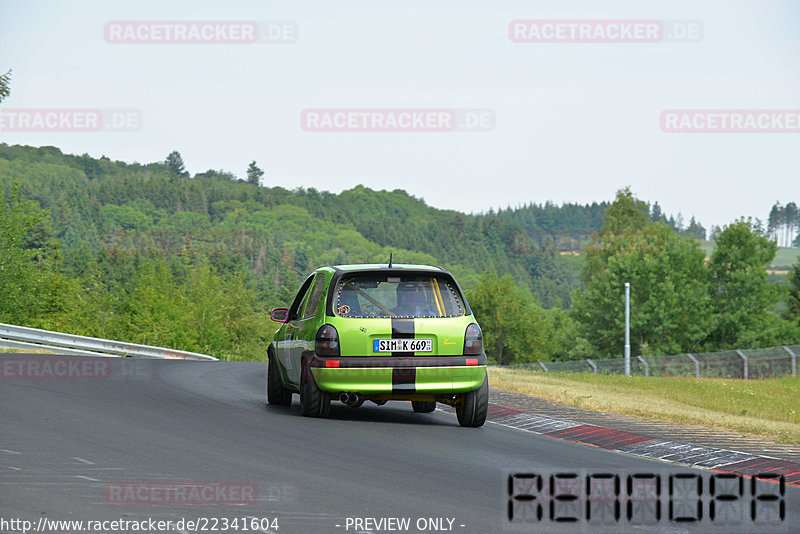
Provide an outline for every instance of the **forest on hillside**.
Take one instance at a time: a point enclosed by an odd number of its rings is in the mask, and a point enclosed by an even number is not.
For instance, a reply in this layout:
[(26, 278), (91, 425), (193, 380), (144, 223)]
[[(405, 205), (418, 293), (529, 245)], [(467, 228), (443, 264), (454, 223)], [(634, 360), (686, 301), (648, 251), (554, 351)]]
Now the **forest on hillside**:
[(795, 305), (800, 269), (796, 264), (786, 283), (768, 284), (765, 271), (775, 254), (774, 241), (759, 225), (741, 220), (713, 232), (719, 246), (707, 261), (696, 240), (706, 238), (706, 229), (692, 217), (689, 224), (637, 199), (626, 189), (614, 200), (587, 205), (535, 203), (478, 214), (436, 209), (402, 190), (374, 191), (360, 185), (337, 194), (302, 188), (291, 190), (261, 185), (262, 171), (252, 161), (246, 181), (218, 169), (190, 176), (176, 151), (163, 162), (140, 164), (64, 154), (56, 147), (0, 146), (0, 321), (209, 353), (222, 358), (262, 360), (273, 326), (266, 317), (268, 309), (288, 303), (304, 277), (319, 265), (387, 261), (434, 264), (450, 269), (465, 289), (483, 327), (489, 358), (499, 363), (618, 355), (619, 303), (616, 283), (624, 278), (636, 284), (635, 354), (740, 348), (794, 342), (800, 337), (800, 305)]
[[(535, 233), (540, 230), (573, 231), (585, 240), (602, 226), (602, 212), (607, 204), (584, 206), (529, 205), (513, 212), (472, 215), (433, 208), (402, 190), (372, 191), (360, 185), (339, 194), (301, 188), (291, 191), (277, 187), (266, 187), (240, 180), (229, 172), (209, 170), (191, 177), (181, 167), (162, 162), (143, 165), (63, 154), (55, 147), (0, 146), (0, 183), (6, 188), (19, 181), (21, 195), (49, 211), (50, 224), (39, 227), (40, 239), (56, 239), (62, 246), (62, 268), (70, 275), (83, 275), (89, 259), (143, 252), (166, 255), (199, 253), (213, 243), (219, 249), (208, 257), (214, 267), (225, 273), (248, 265), (254, 276), (259, 296), (269, 302), (284, 302), (300, 278), (318, 265), (365, 261), (385, 261), (392, 250), (397, 261), (437, 263), (455, 272), (467, 287), (474, 285), (485, 269), (513, 275), (516, 282), (530, 290), (545, 307), (569, 306), (571, 290), (580, 285), (580, 259), (561, 253)], [(514, 242), (522, 233), (545, 243), (537, 248), (514, 248)]]

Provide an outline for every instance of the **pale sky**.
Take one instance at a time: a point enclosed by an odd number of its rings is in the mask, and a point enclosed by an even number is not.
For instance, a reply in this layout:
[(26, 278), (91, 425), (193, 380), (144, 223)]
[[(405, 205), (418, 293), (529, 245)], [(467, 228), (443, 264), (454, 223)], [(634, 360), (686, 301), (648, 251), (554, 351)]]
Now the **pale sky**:
[[(129, 131), (71, 132), (10, 132), (7, 115), (0, 132), (0, 143), (56, 146), (67, 152), (144, 163), (163, 160), (170, 151), (179, 150), (190, 173), (222, 168), (244, 178), (247, 165), (254, 158), (266, 172), (263, 183), (291, 188), (310, 187), (337, 192), (360, 183), (375, 189), (404, 189), (435, 207), (472, 212), (542, 201), (585, 203), (612, 199), (616, 190), (628, 184), (642, 200), (658, 201), (666, 213), (696, 216), (706, 227), (728, 223), (740, 216), (766, 218), (773, 202), (800, 201), (800, 127), (789, 133), (666, 133), (658, 122), (664, 110), (787, 110), (800, 111), (800, 1), (780, 1), (495, 1), (408, 1), (395, 3), (364, 1), (235, 0), (231, 1), (0, 1), (0, 74), (13, 67), (12, 96), (0, 105), (0, 115), (20, 109), (79, 109), (132, 110), (142, 121)], [(701, 30), (701, 38), (679, 42), (514, 42), (508, 30), (514, 20), (659, 21), (667, 29), (675, 21), (688, 21)], [(165, 21), (243, 21), (286, 43), (119, 44), (107, 41), (103, 28), (112, 21), (157, 21), (156, 27)], [(329, 109), (410, 110), (445, 110), (461, 127), (470, 116), (492, 121), (475, 131), (308, 131), (301, 122), (304, 111)], [(464, 110), (478, 110), (465, 119)]]

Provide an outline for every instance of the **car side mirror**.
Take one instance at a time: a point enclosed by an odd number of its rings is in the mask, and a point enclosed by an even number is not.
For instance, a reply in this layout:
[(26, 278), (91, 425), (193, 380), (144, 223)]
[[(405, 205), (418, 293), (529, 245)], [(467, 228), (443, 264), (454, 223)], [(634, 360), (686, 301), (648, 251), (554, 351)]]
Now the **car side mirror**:
[(271, 310), (270, 317), (273, 321), (281, 323), (286, 323), (288, 320), (289, 309), (280, 307), (275, 309)]

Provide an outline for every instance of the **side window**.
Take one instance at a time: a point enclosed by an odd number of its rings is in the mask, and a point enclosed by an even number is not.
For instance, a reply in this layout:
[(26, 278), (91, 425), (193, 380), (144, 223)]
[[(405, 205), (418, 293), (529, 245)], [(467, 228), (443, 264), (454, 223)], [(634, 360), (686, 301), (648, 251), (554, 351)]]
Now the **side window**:
[(316, 315), (325, 284), (324, 274), (319, 272), (315, 278), (313, 287), (305, 305), (303, 318), (306, 319)]
[(302, 304), (310, 289), (313, 277), (309, 277), (304, 283), (301, 287), (291, 306), (289, 310), (289, 314), (288, 318), (290, 321), (298, 319), (302, 308)]

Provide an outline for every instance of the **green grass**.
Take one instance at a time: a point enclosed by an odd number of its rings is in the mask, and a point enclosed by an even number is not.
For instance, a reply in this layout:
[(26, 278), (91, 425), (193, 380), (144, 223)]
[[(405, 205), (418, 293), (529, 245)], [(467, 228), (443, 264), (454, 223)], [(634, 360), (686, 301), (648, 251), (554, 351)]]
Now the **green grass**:
[(800, 378), (789, 377), (757, 380), (671, 378), (561, 373), (546, 373), (494, 367), (489, 371), (490, 384), (498, 388), (540, 397), (583, 409), (634, 416), (646, 419), (698, 426), (737, 433), (781, 443), (800, 445)]
[(786, 271), (790, 270), (793, 264), (798, 262), (800, 258), (800, 249), (792, 248), (778, 248), (775, 259), (770, 267), (775, 270), (784, 270)]

